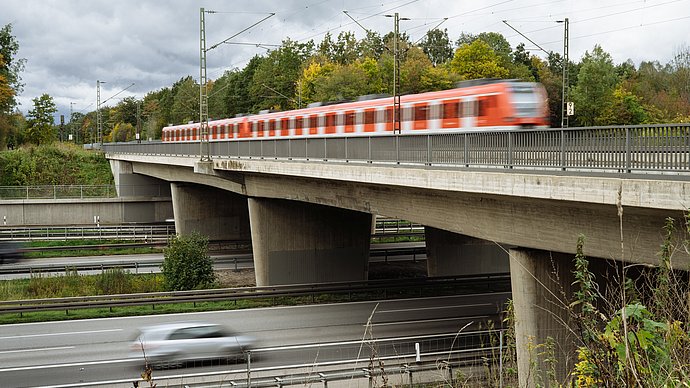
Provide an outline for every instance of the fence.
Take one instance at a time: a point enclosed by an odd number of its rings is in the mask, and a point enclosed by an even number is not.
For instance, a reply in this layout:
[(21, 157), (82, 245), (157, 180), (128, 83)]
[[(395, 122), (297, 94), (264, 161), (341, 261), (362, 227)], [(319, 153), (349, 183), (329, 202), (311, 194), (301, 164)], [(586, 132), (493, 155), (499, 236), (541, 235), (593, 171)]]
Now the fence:
[[(275, 159), (409, 164), (418, 165), (564, 170), (588, 170), (620, 173), (641, 172), (682, 173), (690, 172), (690, 124), (670, 124), (664, 125), (591, 127), (575, 128), (503, 130), (487, 132), (470, 131), (457, 133), (449, 133), (363, 136), (353, 137), (332, 136), (316, 138), (272, 139), (224, 141), (212, 141), (209, 148), (212, 157), (225, 158)], [(151, 142), (147, 143), (123, 143), (103, 144), (106, 153), (131, 153), (147, 155), (199, 156), (199, 143), (172, 143)]]

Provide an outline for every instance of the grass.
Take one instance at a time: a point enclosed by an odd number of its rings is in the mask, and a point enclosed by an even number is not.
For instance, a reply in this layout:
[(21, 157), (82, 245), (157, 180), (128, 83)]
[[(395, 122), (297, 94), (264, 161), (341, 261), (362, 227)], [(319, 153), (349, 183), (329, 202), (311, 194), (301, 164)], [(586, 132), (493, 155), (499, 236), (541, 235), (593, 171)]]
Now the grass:
[[(44, 258), (82, 256), (124, 255), (129, 254), (139, 254), (162, 253), (164, 248), (154, 247), (144, 247), (134, 248), (124, 247), (122, 248), (107, 248), (103, 249), (99, 248), (89, 249), (61, 250), (54, 250), (27, 252), (24, 257), (31, 258)], [(81, 246), (130, 243), (133, 241), (115, 240), (53, 240), (49, 241), (34, 241), (26, 244), (26, 248), (43, 248), (72, 246)]]

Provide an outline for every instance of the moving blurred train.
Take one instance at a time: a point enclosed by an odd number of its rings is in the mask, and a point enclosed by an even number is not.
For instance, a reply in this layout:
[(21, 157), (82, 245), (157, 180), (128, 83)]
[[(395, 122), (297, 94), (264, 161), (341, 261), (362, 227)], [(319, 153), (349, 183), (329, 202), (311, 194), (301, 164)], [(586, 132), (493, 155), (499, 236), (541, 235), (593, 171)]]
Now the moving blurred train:
[[(400, 129), (402, 134), (417, 133), (444, 133), (531, 128), (544, 128), (548, 126), (548, 107), (546, 91), (541, 84), (530, 82), (519, 82), (508, 80), (475, 80), (459, 85), (455, 89), (400, 96)], [(209, 121), (209, 142), (248, 139), (298, 138), (332, 136), (361, 136), (394, 134), (393, 114), (394, 109), (392, 96), (339, 103), (312, 104), (307, 108), (288, 111), (273, 112), (263, 111), (258, 114), (218, 120)], [(199, 123), (191, 123), (164, 127), (162, 133), (162, 142), (191, 142), (199, 140)]]

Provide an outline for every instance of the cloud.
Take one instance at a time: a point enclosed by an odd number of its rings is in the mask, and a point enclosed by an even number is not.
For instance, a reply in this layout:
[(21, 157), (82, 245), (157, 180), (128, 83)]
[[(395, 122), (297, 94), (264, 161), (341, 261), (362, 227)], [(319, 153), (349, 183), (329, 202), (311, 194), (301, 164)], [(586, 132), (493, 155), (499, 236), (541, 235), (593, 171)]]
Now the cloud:
[(663, 64), (669, 62), (677, 51), (686, 46), (690, 30), (690, 0), (660, 0), (603, 2), (590, 0), (480, 0), (469, 2), (441, 0), (303, 0), (270, 1), (174, 0), (3, 0), (3, 11), (0, 15), (0, 25), (13, 23), (13, 33), (20, 46), (19, 57), (27, 59), (26, 69), (21, 75), (26, 88), (19, 99), (24, 113), (31, 108), (31, 99), (47, 93), (55, 99), (61, 114), (68, 115), (71, 101), (77, 111), (94, 111), (97, 79), (106, 81), (101, 92), (104, 99), (135, 83), (133, 87), (118, 97), (135, 96), (140, 99), (148, 92), (170, 86), (184, 76), (199, 77), (199, 7), (218, 12), (206, 15), (207, 48), (239, 32), (273, 12), (274, 16), (231, 40), (255, 45), (222, 45), (207, 53), (208, 76), (215, 79), (231, 68), (242, 68), (255, 54), (264, 54), (267, 50), (255, 44), (278, 44), (286, 38), (301, 41), (312, 39), (318, 43), (328, 31), (335, 37), (342, 31), (353, 31), (358, 38), (364, 37), (365, 31), (341, 11), (346, 10), (365, 27), (383, 34), (393, 30), (393, 21), (382, 15), (396, 12), (412, 20), (401, 22), (400, 28), (415, 40), (446, 18), (439, 28), (446, 28), (453, 42), (463, 32), (477, 33), (491, 31), (502, 33), (514, 47), (525, 40), (501, 22), (507, 19), (515, 27), (548, 50), (563, 51), (563, 26), (553, 21), (568, 17), (570, 21), (570, 58), (576, 61), (597, 44), (610, 53), (617, 64), (631, 58), (637, 65), (641, 61), (657, 60)]

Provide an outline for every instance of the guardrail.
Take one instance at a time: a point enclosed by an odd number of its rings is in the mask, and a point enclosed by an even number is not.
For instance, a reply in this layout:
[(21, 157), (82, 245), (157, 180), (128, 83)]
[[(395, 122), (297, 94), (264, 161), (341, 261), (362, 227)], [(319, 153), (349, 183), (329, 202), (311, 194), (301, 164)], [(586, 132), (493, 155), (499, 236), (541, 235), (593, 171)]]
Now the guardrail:
[[(487, 132), (473, 131), (444, 134), (417, 134), (365, 136), (352, 137), (332, 136), (317, 138), (275, 139), (218, 141), (210, 141), (210, 155), (215, 158), (239, 158), (381, 163), (487, 168), (593, 171), (612, 173), (690, 173), (690, 124), (665, 124), (659, 125), (568, 128), (501, 130)], [(143, 142), (139, 143), (103, 143), (103, 150), (109, 154), (123, 153), (149, 155), (199, 157), (199, 142), (184, 143)]]
[(170, 195), (166, 185), (149, 184), (151, 185), (43, 185), (21, 186), (0, 186), (0, 200), (19, 200), (42, 199), (68, 199), (113, 198), (117, 197), (119, 192), (136, 193), (138, 195), (152, 197), (169, 197)]
[(12, 226), (6, 227), (0, 225), (0, 240), (22, 240), (26, 241), (37, 240), (58, 240), (81, 239), (108, 240), (164, 241), (176, 233), (174, 224), (169, 224), (128, 225), (58, 226), (28, 226), (24, 227)]
[(312, 296), (313, 301), (319, 294), (348, 294), (350, 299), (353, 293), (380, 291), (384, 291), (384, 298), (391, 292), (397, 290), (409, 290), (415, 288), (421, 292), (424, 288), (446, 286), (457, 290), (469, 288), (474, 290), (478, 287), (488, 290), (510, 290), (510, 275), (505, 273), (491, 274), (400, 280), (401, 279), (354, 282), (340, 282), (320, 284), (238, 288), (127, 294), (35, 299), (0, 301), (0, 313), (21, 313), (29, 312), (63, 310), (69, 315), (69, 310), (89, 308), (110, 308), (149, 305), (153, 308), (157, 305), (179, 303), (190, 303), (220, 301), (233, 301), (253, 299), (272, 299), (283, 297)]

